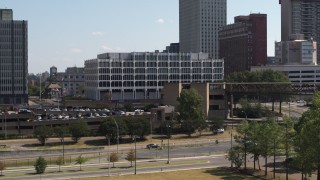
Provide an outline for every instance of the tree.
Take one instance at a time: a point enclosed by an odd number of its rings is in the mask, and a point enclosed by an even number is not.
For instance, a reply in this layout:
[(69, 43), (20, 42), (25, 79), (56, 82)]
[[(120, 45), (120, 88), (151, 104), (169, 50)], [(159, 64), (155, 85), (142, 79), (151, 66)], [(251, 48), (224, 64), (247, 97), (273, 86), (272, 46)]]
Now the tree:
[(64, 160), (62, 156), (61, 156), (59, 157), (58, 157), (56, 161), (56, 165), (60, 166), (59, 167), (59, 173), (60, 171), (61, 173), (60, 168), (64, 163)]
[(296, 151), (305, 175), (306, 174), (312, 175), (312, 171), (317, 170), (317, 178), (320, 179), (320, 122), (320, 92), (315, 92), (312, 103), (313, 106), (307, 111), (303, 113), (299, 123), (296, 127), (297, 133), (297, 137), (295, 142), (296, 146)]
[[(285, 84), (270, 84), (266, 85), (269, 89), (270, 87), (271, 86), (276, 88), (274, 89), (279, 89), (279, 93), (274, 93), (270, 94), (269, 92), (262, 93), (264, 92), (259, 92), (258, 98), (261, 99), (260, 96), (270, 99), (271, 99), (273, 103), (275, 100), (279, 100), (281, 105), (281, 102), (290, 98), (291, 97), (287, 95), (283, 95), (281, 91), (288, 89), (291, 89), (290, 81), (287, 75), (281, 72), (268, 69), (266, 70), (250, 71), (236, 72), (229, 75), (225, 78), (226, 82), (231, 83), (247, 83), (266, 82), (270, 83), (275, 82), (281, 82)], [(236, 104), (239, 97), (234, 97), (235, 99), (234, 103)], [(274, 110), (274, 102), (272, 107), (272, 110)]]
[(62, 143), (63, 141), (64, 143), (64, 138), (68, 135), (69, 131), (69, 128), (66, 126), (57, 126), (55, 127), (54, 127), (53, 131), (54, 135), (58, 137)]
[(88, 160), (87, 158), (83, 157), (81, 156), (83, 155), (79, 155), (76, 159), (75, 161), (76, 163), (74, 164), (79, 164), (80, 166), (80, 171), (82, 171), (82, 164), (86, 163)]
[(0, 166), (1, 176), (3, 176), (3, 172), (2, 174), (3, 170), (7, 169), (6, 168), (6, 164), (4, 162), (0, 161)]
[(238, 168), (240, 168), (242, 166), (244, 159), (243, 148), (240, 146), (235, 146), (233, 147), (227, 151), (227, 153), (226, 158), (233, 164)]
[(39, 126), (35, 128), (33, 133), (34, 135), (38, 140), (43, 147), (45, 145), (48, 138), (52, 136), (52, 128), (47, 126)]
[(201, 107), (202, 102), (202, 98), (195, 89), (191, 89), (189, 90), (182, 90), (180, 97), (177, 98), (178, 104), (177, 109), (179, 113), (179, 114), (178, 118), (182, 128), (190, 138), (191, 134), (195, 132), (202, 125), (204, 120), (203, 113)]
[(114, 163), (113, 164), (113, 168), (116, 166), (114, 165), (116, 161), (117, 163), (119, 160), (119, 155), (116, 153), (111, 153), (110, 158), (110, 162)]
[(80, 122), (73, 124), (71, 124), (69, 129), (70, 131), (72, 140), (76, 143), (83, 137), (89, 134), (89, 129), (87, 123), (81, 120)]
[(209, 126), (210, 129), (213, 133), (213, 131), (218, 129), (222, 129), (224, 125), (224, 120), (220, 118), (216, 118), (218, 119), (213, 119), (209, 120), (210, 125)]
[(47, 162), (44, 158), (40, 156), (39, 159), (38, 157), (34, 165), (35, 169), (37, 174), (42, 174), (44, 173), (47, 166)]
[(126, 159), (125, 157), (126, 160), (131, 162), (131, 168), (132, 166), (132, 162), (136, 160), (135, 152), (132, 148), (127, 154)]
[(98, 132), (101, 135), (106, 137), (106, 139), (107, 141), (109, 137), (111, 141), (115, 143), (116, 141), (117, 143), (117, 127), (114, 121), (116, 121), (118, 125), (119, 129), (119, 138), (124, 135), (127, 135), (127, 126), (125, 122), (122, 118), (118, 118), (114, 120), (112, 119), (107, 119), (102, 122), (99, 127)]
[(140, 139), (143, 139), (146, 135), (150, 134), (150, 121), (149, 119), (139, 118), (128, 118), (127, 117), (126, 122), (128, 129), (128, 133), (131, 137), (135, 136), (139, 136)]

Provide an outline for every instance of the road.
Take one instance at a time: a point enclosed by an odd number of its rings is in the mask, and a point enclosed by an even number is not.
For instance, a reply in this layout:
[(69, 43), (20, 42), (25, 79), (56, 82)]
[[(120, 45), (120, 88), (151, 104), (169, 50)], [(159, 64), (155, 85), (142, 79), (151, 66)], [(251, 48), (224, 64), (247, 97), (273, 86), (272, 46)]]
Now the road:
[[(178, 158), (174, 158), (170, 159), (170, 165), (166, 164), (167, 160), (165, 159), (151, 160), (137, 161), (137, 174), (143, 173), (162, 172), (181, 170), (192, 169), (212, 168), (219, 166), (228, 166), (229, 162), (225, 159), (224, 155), (219, 155), (217, 156), (202, 156), (194, 157)], [(82, 169), (89, 169), (89, 171), (79, 171), (79, 166), (65, 166), (61, 168), (63, 171), (67, 171), (70, 173), (57, 173), (59, 167), (55, 166), (51, 166), (46, 169), (46, 174), (42, 175), (31, 175), (34, 173), (34, 169), (14, 170), (8, 170), (4, 172), (7, 176), (18, 173), (21, 174), (28, 174), (25, 176), (21, 177), (1, 177), (2, 180), (7, 179), (14, 180), (18, 180), (22, 179), (26, 180), (30, 179), (40, 178), (44, 180), (55, 179), (69, 179), (78, 177), (84, 178), (89, 177), (93, 177), (108, 176), (108, 164), (104, 163), (99, 164), (83, 165)], [(118, 168), (110, 170), (110, 175), (115, 175), (134, 174), (134, 167), (129, 168), (131, 163), (125, 162), (115, 164)]]

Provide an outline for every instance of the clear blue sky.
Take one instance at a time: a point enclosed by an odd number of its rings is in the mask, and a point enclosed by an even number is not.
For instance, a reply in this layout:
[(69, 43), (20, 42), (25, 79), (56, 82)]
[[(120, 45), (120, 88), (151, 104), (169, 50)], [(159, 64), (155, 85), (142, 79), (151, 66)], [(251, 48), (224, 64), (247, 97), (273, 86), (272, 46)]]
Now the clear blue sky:
[[(57, 67), (59, 72), (64, 71), (66, 67), (75, 66), (81, 67), (84, 66), (84, 60), (95, 58), (98, 53), (108, 52), (112, 51), (117, 52), (146, 51), (163, 50), (170, 42), (179, 42), (179, 11), (178, 0), (0, 0), (0, 8), (9, 8), (14, 10), (14, 19), (21, 20), (28, 20), (29, 26), (29, 73), (36, 73), (47, 71), (53, 65)], [(268, 16), (268, 55), (274, 55), (274, 41), (279, 41), (281, 37), (280, 30), (280, 7), (277, 0), (228, 0), (228, 24), (233, 23), (233, 17), (239, 15), (247, 15), (251, 13), (266, 13)]]

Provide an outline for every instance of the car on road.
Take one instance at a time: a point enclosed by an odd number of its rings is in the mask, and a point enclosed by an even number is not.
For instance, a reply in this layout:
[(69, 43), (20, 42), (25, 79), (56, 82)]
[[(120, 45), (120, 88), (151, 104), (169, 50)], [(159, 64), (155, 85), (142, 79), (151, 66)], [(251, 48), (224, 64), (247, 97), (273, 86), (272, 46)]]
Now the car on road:
[(160, 146), (156, 144), (149, 144), (147, 145), (146, 146), (147, 149), (159, 148)]

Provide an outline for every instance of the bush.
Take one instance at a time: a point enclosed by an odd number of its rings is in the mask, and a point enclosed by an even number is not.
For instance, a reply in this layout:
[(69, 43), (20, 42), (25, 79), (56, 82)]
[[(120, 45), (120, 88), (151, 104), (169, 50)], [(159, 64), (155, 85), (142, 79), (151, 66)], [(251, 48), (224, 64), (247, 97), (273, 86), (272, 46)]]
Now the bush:
[(40, 156), (36, 161), (34, 166), (37, 174), (41, 174), (44, 173), (47, 166), (47, 162), (44, 158)]

